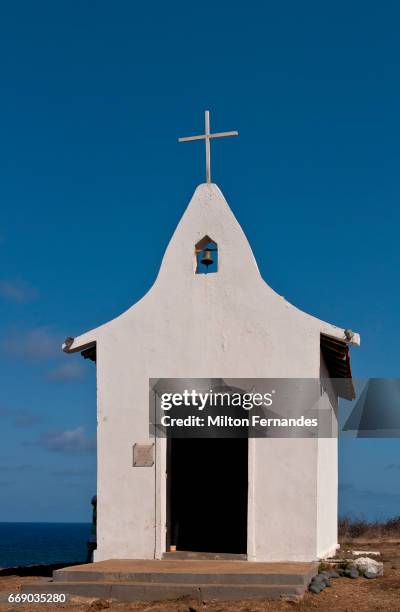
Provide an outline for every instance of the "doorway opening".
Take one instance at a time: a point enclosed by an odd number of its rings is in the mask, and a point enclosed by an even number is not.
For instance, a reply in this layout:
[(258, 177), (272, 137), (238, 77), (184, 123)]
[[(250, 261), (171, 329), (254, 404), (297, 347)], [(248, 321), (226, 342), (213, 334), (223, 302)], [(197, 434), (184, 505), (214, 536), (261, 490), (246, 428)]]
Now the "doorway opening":
[(248, 438), (209, 438), (187, 439), (175, 438), (168, 440), (167, 495), (167, 551), (172, 544), (179, 551), (247, 554), (247, 508), (248, 486)]

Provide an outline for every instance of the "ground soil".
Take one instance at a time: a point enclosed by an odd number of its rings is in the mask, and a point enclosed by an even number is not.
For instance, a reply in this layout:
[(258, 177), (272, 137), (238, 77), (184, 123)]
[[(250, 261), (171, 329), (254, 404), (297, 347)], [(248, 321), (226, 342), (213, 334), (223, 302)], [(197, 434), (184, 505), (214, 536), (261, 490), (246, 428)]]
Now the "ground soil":
[(5, 595), (19, 590), (21, 584), (43, 579), (39, 577), (0, 576), (0, 610), (13, 612), (17, 609), (23, 612), (43, 610), (50, 612), (65, 609), (69, 612), (95, 612), (101, 610), (123, 611), (128, 610), (146, 612), (218, 612), (256, 612), (269, 611), (278, 612), (285, 611), (302, 612), (319, 610), (325, 612), (362, 612), (371, 611), (400, 612), (400, 539), (362, 540), (358, 539), (350, 542), (343, 542), (339, 554), (340, 558), (351, 558), (350, 550), (380, 551), (381, 555), (373, 558), (384, 561), (384, 576), (373, 580), (361, 578), (354, 580), (342, 578), (332, 580), (332, 587), (317, 595), (307, 592), (299, 601), (279, 601), (275, 600), (222, 602), (200, 602), (196, 600), (182, 599), (174, 601), (148, 603), (136, 603), (128, 604), (112, 602), (105, 600), (95, 600), (76, 598), (65, 604), (54, 605), (48, 604), (27, 605), (17, 604), (10, 604), (5, 601)]

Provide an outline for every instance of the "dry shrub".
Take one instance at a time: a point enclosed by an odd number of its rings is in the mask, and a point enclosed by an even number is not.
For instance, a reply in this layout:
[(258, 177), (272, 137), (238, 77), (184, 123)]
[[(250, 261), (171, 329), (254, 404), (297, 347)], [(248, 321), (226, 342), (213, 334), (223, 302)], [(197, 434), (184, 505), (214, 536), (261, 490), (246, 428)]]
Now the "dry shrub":
[(370, 522), (362, 518), (351, 519), (348, 517), (339, 518), (339, 537), (342, 539), (371, 538), (372, 539), (386, 537), (400, 537), (400, 516), (398, 516), (387, 520), (379, 522), (378, 521)]

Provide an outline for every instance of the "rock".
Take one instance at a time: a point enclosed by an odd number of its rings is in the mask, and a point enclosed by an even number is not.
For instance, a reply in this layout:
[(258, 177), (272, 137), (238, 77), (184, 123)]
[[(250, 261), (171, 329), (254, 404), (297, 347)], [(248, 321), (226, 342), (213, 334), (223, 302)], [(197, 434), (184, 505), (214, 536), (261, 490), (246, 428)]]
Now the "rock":
[(373, 579), (378, 577), (378, 574), (366, 571), (365, 573), (364, 571), (364, 577), (368, 579)]
[(331, 585), (330, 581), (327, 576), (326, 574), (328, 574), (325, 572), (315, 575), (310, 583), (313, 584), (317, 586), (318, 588), (323, 589), (326, 587), (330, 587)]
[(344, 570), (343, 575), (349, 578), (354, 579), (358, 578), (359, 577), (359, 573), (357, 569), (353, 567), (354, 568)]
[(383, 576), (383, 563), (375, 560), (368, 557), (360, 557), (354, 561), (354, 565), (358, 570), (360, 572), (365, 575), (365, 573), (374, 574), (377, 576)]
[(332, 570), (321, 572), (317, 575), (320, 576), (322, 576), (328, 579), (335, 578), (339, 578), (341, 574), (337, 572), (341, 572), (344, 570), (337, 570), (337, 571), (332, 569)]
[(318, 582), (324, 582), (327, 578), (327, 576), (325, 574), (321, 573), (314, 576), (312, 580)]
[(339, 578), (340, 576), (340, 575), (337, 571), (333, 570), (332, 569), (329, 573), (329, 578), (334, 578), (332, 579)]
[(316, 594), (320, 593), (323, 589), (318, 583), (312, 582), (309, 587), (309, 591)]

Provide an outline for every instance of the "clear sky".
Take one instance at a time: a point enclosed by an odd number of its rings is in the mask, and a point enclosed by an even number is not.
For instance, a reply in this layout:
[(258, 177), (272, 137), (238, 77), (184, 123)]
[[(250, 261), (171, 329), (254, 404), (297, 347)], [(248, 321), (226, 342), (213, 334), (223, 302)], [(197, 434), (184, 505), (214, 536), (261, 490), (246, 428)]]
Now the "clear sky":
[[(204, 181), (204, 153), (201, 143), (177, 144), (177, 137), (199, 133), (203, 128), (203, 111), (209, 108), (213, 130), (239, 130), (241, 136), (214, 142), (212, 149), (213, 175), (248, 237), (264, 278), (279, 293), (306, 312), (361, 333), (362, 347), (351, 352), (355, 376), (398, 376), (399, 317), (400, 83), (400, 8), (397, 2), (210, 2), (63, 2), (18, 0), (0, 5), (0, 369), (1, 375), (0, 520), (89, 521), (91, 497), (95, 490), (95, 366), (78, 356), (64, 356), (59, 349), (64, 338), (93, 328), (121, 313), (144, 294), (153, 283), (166, 245), (197, 184)], [(373, 518), (400, 514), (400, 440), (358, 440), (341, 442), (340, 476), (341, 511)]]

